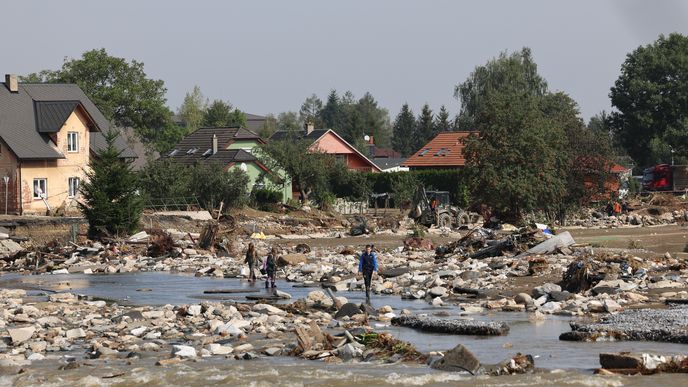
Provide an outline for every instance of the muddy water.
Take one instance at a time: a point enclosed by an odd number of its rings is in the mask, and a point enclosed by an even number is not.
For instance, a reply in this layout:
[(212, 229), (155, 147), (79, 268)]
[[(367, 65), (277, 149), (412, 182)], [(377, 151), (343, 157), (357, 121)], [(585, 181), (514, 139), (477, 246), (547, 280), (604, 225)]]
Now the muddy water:
[[(256, 385), (280, 384), (303, 385), (395, 384), (406, 385), (434, 384), (481, 385), (646, 385), (648, 378), (600, 377), (591, 375), (592, 369), (599, 366), (598, 357), (600, 352), (630, 351), (655, 351), (665, 353), (687, 353), (688, 346), (680, 344), (645, 342), (618, 342), (584, 343), (558, 341), (559, 334), (569, 330), (570, 317), (550, 316), (544, 321), (530, 322), (526, 313), (495, 313), (480, 315), (461, 316), (458, 307), (434, 308), (425, 302), (401, 300), (398, 296), (375, 296), (372, 300), (373, 306), (391, 305), (397, 313), (403, 308), (431, 315), (441, 311), (455, 318), (466, 318), (507, 322), (511, 328), (509, 335), (493, 337), (459, 336), (425, 333), (381, 323), (373, 323), (376, 330), (389, 332), (415, 345), (422, 351), (440, 351), (450, 349), (460, 343), (468, 346), (483, 363), (496, 363), (517, 352), (532, 354), (538, 367), (565, 370), (534, 375), (499, 378), (471, 378), (464, 375), (436, 372), (422, 366), (356, 364), (352, 365), (340, 365), (283, 358), (246, 362), (222, 359), (212, 359), (164, 368), (149, 366), (143, 367), (145, 359), (130, 365), (113, 363), (107, 368), (98, 367), (97, 375), (87, 366), (67, 372), (58, 370), (54, 364), (43, 372), (36, 373), (33, 365), (29, 373), (10, 379), (0, 379), (0, 384), (32, 385), (42, 383), (86, 385), (99, 384), (126, 385), (143, 383), (147, 385), (167, 385), (212, 384), (241, 385), (260, 380)], [(236, 279), (219, 279), (164, 273), (136, 273), (112, 275), (86, 275), (0, 276), (0, 287), (22, 287), (32, 290), (68, 291), (134, 305), (185, 304), (199, 302), (204, 290), (217, 289), (238, 289), (263, 293), (267, 290)], [(688, 377), (673, 375), (662, 375), (650, 380), (661, 380), (661, 385), (688, 385)], [(280, 289), (289, 292), (295, 298), (305, 297), (313, 288), (292, 287), (289, 283), (279, 282)], [(363, 302), (362, 292), (339, 292), (353, 302)], [(226, 294), (227, 300), (245, 301), (245, 295), (258, 293)], [(125, 374), (108, 380), (102, 377), (121, 373)]]

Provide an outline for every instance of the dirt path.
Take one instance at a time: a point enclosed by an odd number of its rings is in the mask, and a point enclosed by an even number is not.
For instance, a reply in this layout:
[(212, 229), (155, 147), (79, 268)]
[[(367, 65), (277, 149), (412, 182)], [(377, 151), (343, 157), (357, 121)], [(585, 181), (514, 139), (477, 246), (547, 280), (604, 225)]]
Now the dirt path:
[(684, 252), (688, 243), (688, 227), (675, 225), (669, 226), (627, 228), (603, 229), (569, 229), (577, 243), (588, 243), (597, 246), (616, 248), (628, 248), (630, 247), (646, 249), (661, 254), (668, 252), (674, 255), (680, 255), (687, 256)]

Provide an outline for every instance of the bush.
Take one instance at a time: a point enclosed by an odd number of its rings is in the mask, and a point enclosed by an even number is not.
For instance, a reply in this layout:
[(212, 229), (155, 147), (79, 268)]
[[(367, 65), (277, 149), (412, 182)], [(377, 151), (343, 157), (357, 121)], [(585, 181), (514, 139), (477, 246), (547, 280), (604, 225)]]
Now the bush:
[(262, 211), (274, 211), (277, 204), (281, 202), (282, 196), (281, 192), (269, 189), (261, 188), (254, 188), (251, 194), (251, 203), (258, 209)]
[(192, 169), (182, 164), (169, 159), (164, 158), (155, 161), (149, 162), (144, 169), (139, 172), (139, 176), (142, 188), (150, 198), (155, 199), (182, 198), (190, 196), (191, 190)]
[(247, 203), (248, 195), (248, 186), (249, 178), (246, 173), (238, 169), (233, 169), (229, 171), (225, 171), (224, 166), (218, 163), (204, 163), (196, 164), (193, 168), (191, 182), (192, 186), (192, 192), (197, 198), (201, 206), (208, 211), (219, 208), (220, 202), (224, 202), (224, 208), (239, 207)]

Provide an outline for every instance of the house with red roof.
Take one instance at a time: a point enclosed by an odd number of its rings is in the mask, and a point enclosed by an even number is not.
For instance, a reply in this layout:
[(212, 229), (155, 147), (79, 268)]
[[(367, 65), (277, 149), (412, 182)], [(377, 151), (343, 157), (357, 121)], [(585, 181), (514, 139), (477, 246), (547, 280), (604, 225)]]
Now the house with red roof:
[(465, 139), (472, 134), (476, 136), (477, 132), (461, 131), (453, 131), (440, 133), (405, 161), (402, 166), (407, 167), (411, 170), (432, 169), (456, 169), (464, 167), (466, 161), (464, 155)]

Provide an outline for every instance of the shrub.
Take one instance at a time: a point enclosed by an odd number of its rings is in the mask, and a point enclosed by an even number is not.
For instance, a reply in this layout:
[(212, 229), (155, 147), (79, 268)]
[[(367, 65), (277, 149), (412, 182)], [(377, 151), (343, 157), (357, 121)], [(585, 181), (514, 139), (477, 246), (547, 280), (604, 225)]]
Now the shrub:
[(264, 211), (271, 211), (275, 210), (276, 205), (281, 202), (282, 197), (282, 193), (278, 191), (273, 190), (264, 188), (254, 188), (251, 194), (251, 201), (254, 206), (258, 209)]
[(220, 202), (224, 202), (224, 208), (239, 207), (245, 204), (248, 198), (248, 186), (249, 178), (246, 173), (238, 169), (233, 169), (226, 172), (223, 165), (213, 162), (211, 163), (202, 163), (197, 164), (193, 167), (191, 183), (192, 185), (192, 192), (198, 199), (200, 205), (207, 210), (212, 210), (219, 207)]

